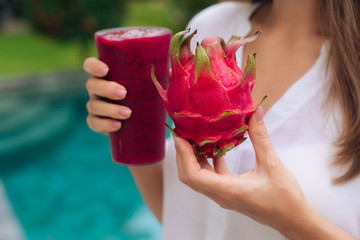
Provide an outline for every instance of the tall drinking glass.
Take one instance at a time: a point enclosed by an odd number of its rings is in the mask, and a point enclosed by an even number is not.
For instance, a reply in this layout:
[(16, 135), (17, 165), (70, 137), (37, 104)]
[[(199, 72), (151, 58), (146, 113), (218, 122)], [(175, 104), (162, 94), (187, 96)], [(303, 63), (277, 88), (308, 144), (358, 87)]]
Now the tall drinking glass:
[(157, 27), (126, 27), (101, 30), (95, 33), (95, 40), (99, 59), (108, 65), (109, 71), (105, 79), (117, 82), (125, 87), (127, 91), (126, 99), (119, 101), (110, 101), (129, 107), (132, 111), (131, 117), (123, 121), (121, 129), (109, 135), (113, 161), (120, 164), (127, 165), (143, 165), (157, 162), (164, 158), (164, 153), (166, 133), (166, 129), (164, 125), (166, 121), (166, 111), (159, 95), (151, 79), (151, 64), (155, 65), (156, 77), (165, 89), (169, 80), (169, 45), (171, 37), (171, 32), (169, 29)]

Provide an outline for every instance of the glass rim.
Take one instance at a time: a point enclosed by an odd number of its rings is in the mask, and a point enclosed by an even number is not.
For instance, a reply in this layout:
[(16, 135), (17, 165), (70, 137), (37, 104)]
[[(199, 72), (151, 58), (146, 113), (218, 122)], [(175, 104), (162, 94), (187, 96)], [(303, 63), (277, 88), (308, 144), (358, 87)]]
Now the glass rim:
[(170, 34), (172, 34), (172, 30), (168, 28), (164, 27), (156, 26), (130, 26), (128, 27), (120, 27), (108, 28), (99, 30), (94, 33), (94, 37), (97, 38), (97, 37), (102, 38), (106, 40), (109, 40), (102, 35), (104, 35), (109, 32), (118, 30), (135, 29), (157, 29), (163, 30), (165, 31), (160, 34), (159, 34), (148, 36), (137, 37), (119, 40), (111, 40), (112, 41), (122, 41), (130, 39), (137, 39), (146, 37), (147, 38), (154, 38)]

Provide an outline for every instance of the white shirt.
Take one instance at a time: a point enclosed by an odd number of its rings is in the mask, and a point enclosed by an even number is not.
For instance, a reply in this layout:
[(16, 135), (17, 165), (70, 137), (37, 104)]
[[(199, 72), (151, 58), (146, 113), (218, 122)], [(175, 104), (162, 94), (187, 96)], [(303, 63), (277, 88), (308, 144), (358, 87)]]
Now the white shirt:
[[(334, 148), (332, 144), (338, 134), (334, 118), (335, 114), (325, 111), (323, 107), (329, 82), (325, 69), (326, 52), (326, 44), (323, 45), (319, 57), (312, 67), (288, 89), (285, 93), (267, 112), (264, 119), (270, 137), (276, 151), (284, 165), (292, 172), (298, 181), (310, 205), (326, 219), (357, 237), (360, 238), (360, 176), (342, 185), (333, 185), (331, 181), (333, 177), (341, 175), (345, 169), (336, 168), (329, 166), (333, 159)], [(167, 143), (167, 150), (164, 162), (164, 199), (163, 222), (163, 239), (168, 240), (218, 240), (222, 239), (229, 240), (235, 239), (254, 240), (273, 240), (285, 239), (279, 232), (257, 222), (248, 217), (236, 212), (223, 209), (211, 200), (187, 187), (178, 180), (176, 165), (175, 149), (171, 139)], [(259, 5), (255, 4), (236, 2), (224, 2), (212, 6), (206, 9), (193, 18), (189, 25), (193, 30), (197, 29), (198, 33), (194, 38), (194, 43), (210, 36), (221, 36), (226, 42), (232, 35), (247, 36), (251, 30), (249, 17)], [(255, 154), (249, 139), (242, 144), (227, 153), (225, 157), (228, 168), (231, 172), (240, 174), (252, 170), (255, 165)], [(242, 47), (237, 51), (237, 59), (241, 67)]]

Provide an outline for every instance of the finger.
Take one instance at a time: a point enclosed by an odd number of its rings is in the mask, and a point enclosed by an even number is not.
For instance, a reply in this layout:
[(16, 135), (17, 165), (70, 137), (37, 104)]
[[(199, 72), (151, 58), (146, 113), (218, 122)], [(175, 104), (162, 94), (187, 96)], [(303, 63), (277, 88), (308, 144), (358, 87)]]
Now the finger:
[[(184, 183), (186, 183), (182, 180), (186, 179), (186, 177), (187, 173), (184, 170), (183, 165), (182, 167), (183, 159), (182, 161), (183, 155), (181, 152), (182, 151), (177, 151), (176, 154), (177, 166), (178, 172), (178, 176), (180, 180)], [(207, 170), (211, 171), (214, 171), (210, 164), (209, 165), (207, 158), (203, 155), (201, 155), (196, 157), (201, 168), (209, 169)], [(201, 190), (195, 186), (191, 185), (187, 185), (189, 186), (194, 190), (199, 192)], [(194, 147), (192, 146), (191, 146), (193, 150), (194, 153)], [(174, 139), (174, 143), (176, 141), (175, 137)]]
[(121, 122), (116, 120), (112, 119), (103, 118), (99, 117), (89, 114), (87, 118), (87, 123), (90, 129), (96, 132), (105, 134), (107, 133), (116, 131), (120, 129), (121, 127)]
[(90, 57), (86, 59), (83, 64), (83, 69), (88, 73), (91, 75), (98, 77), (105, 77), (107, 74), (109, 70), (108, 66), (104, 63), (97, 59), (93, 57)]
[(260, 106), (252, 116), (250, 119), (249, 124), (249, 130), (248, 132), (257, 157), (257, 160), (261, 161), (262, 160), (266, 160), (268, 156), (270, 156), (275, 153), (271, 142), (266, 129), (265, 124), (263, 120), (264, 112), (262, 107)]
[(115, 82), (96, 78), (89, 78), (86, 84), (86, 88), (89, 93), (90, 97), (92, 95), (96, 95), (102, 97), (115, 100), (121, 100), (125, 98), (126, 94), (126, 89), (121, 85)]
[(188, 179), (188, 174), (187, 170), (184, 165), (188, 158), (194, 159), (193, 160), (194, 168), (197, 168), (197, 170), (200, 170), (201, 168), (200, 164), (197, 161), (192, 147), (190, 143), (184, 139), (180, 138), (173, 134), (173, 137), (176, 150), (176, 160), (177, 162), (179, 179), (184, 183), (186, 183), (186, 179)]
[(201, 156), (197, 156), (197, 158), (198, 162), (201, 167), (202, 168), (206, 169), (210, 171), (214, 172), (214, 168), (209, 164), (208, 159), (204, 156), (206, 155), (199, 155)]
[(131, 115), (131, 110), (127, 107), (116, 104), (109, 103), (101, 100), (92, 99), (87, 102), (86, 107), (89, 113), (93, 115), (110, 118), (122, 120), (128, 119)]
[(191, 166), (192, 170), (194, 168), (198, 170), (202, 169), (201, 168), (199, 162), (198, 162), (194, 153), (194, 151), (190, 143), (186, 140), (181, 138), (174, 135), (173, 136), (174, 142), (177, 154), (178, 154), (179, 158), (179, 160), (184, 160), (179, 163), (183, 165), (193, 165)]
[[(180, 154), (177, 150), (176, 153), (176, 160), (178, 175), (179, 180), (182, 181), (182, 178), (183, 180), (185, 174), (184, 171), (183, 167), (182, 166), (182, 161), (180, 155)], [(175, 141), (175, 136), (173, 133), (172, 137), (173, 135), (173, 137), (175, 147), (177, 143)]]
[(213, 161), (214, 168), (216, 173), (221, 174), (229, 174), (229, 171), (226, 165), (224, 157), (219, 158), (215, 159)]
[(178, 164), (181, 164), (181, 171), (182, 171), (179, 175), (181, 181), (190, 187), (200, 189), (204, 191), (215, 193), (220, 192), (224, 189), (224, 179), (221, 178), (221, 175), (218, 174), (205, 168), (202, 168), (197, 159), (189, 142), (184, 139), (180, 138), (176, 136), (173, 136), (175, 144), (177, 155), (177, 160)]
[(191, 181), (189, 177), (188, 172), (184, 165), (186, 158), (191, 158), (195, 159), (194, 164), (197, 165), (193, 167), (198, 168), (200, 171), (201, 167), (200, 163), (196, 161), (196, 156), (195, 158), (194, 150), (190, 143), (185, 140), (180, 138), (175, 135), (173, 135), (174, 142), (176, 150), (176, 158), (178, 174), (179, 180), (194, 190), (201, 193), (205, 193), (203, 192), (205, 191), (198, 187)]

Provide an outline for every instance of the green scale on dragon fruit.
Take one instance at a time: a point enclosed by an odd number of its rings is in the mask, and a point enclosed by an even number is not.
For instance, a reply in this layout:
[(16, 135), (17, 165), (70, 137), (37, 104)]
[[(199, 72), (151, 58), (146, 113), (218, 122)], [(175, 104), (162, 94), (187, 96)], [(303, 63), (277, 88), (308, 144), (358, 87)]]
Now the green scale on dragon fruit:
[[(170, 44), (170, 54), (172, 66), (172, 76), (168, 90), (164, 90), (157, 80), (155, 74), (154, 67), (152, 67), (152, 78), (156, 87), (175, 126), (173, 133), (195, 145), (196, 154), (215, 159), (220, 157), (244, 141), (248, 126), (249, 119), (258, 106), (252, 101), (251, 93), (255, 80), (255, 54), (248, 56), (247, 65), (243, 73), (238, 66), (235, 53), (243, 44), (256, 40), (260, 36), (260, 32), (256, 32), (253, 36), (243, 39), (234, 35), (226, 44), (221, 37), (209, 37), (198, 43), (195, 52), (190, 51), (190, 42), (196, 31), (190, 34), (190, 30), (185, 30), (174, 35)], [(181, 37), (182, 41), (178, 44)]]

